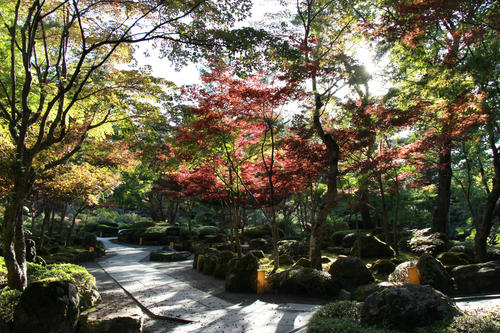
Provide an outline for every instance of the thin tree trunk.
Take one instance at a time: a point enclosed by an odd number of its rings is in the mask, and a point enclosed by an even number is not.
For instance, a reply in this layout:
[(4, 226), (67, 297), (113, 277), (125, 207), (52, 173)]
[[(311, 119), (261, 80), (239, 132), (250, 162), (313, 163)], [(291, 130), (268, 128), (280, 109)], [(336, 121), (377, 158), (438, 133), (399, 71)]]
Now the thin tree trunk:
[(50, 220), (53, 211), (53, 207), (47, 203), (45, 207), (44, 208), (44, 218), (42, 224), (39, 240), (39, 248), (41, 251), (44, 247), (45, 236), (46, 230)]
[(475, 259), (479, 262), (485, 261), (487, 257), (487, 250), (486, 245), (488, 236), (491, 230), (496, 204), (500, 196), (500, 155), (497, 147), (496, 146), (496, 141), (490, 125), (489, 127), (489, 134), (490, 146), (492, 150), (494, 170), (494, 177), (492, 181), (493, 183), (492, 189), (488, 195), (481, 222), (476, 231), (475, 242)]
[(393, 246), (397, 254), (399, 254), (399, 252), (397, 244), (398, 240), (397, 233), (397, 225), (398, 221), (399, 205), (400, 200), (399, 189), (399, 183), (397, 173), (394, 180), (395, 186), (395, 190), (396, 196), (394, 212), (392, 228), (393, 230)]
[(448, 216), (450, 204), (451, 192), (451, 181), (452, 177), (451, 162), (451, 146), (449, 144), (444, 150), (440, 152), (439, 159), (439, 173), (438, 196), (438, 202), (434, 212), (432, 227), (433, 231), (448, 235)]
[(389, 231), (389, 223), (387, 210), (386, 203), (385, 193), (381, 174), (380, 173), (377, 175), (377, 179), (381, 196), (382, 212), (382, 226), (383, 226), (385, 242), (388, 243), (390, 242)]
[(72, 222), (70, 227), (67, 233), (65, 240), (65, 247), (68, 247), (70, 243), (71, 235), (74, 229), (74, 227), (76, 223), (76, 220), (77, 216), (88, 206), (83, 206), (79, 208), (78, 208), (72, 218)]
[[(321, 255), (321, 242), (323, 231), (323, 226), (329, 213), (336, 206), (337, 190), (338, 162), (339, 160), (340, 147), (330, 133), (325, 133), (320, 120), (320, 111), (322, 107), (321, 96), (315, 92), (315, 106), (313, 118), (314, 127), (317, 134), (321, 139), (327, 149), (328, 161), (328, 168), (326, 176), (327, 187), (327, 191), (320, 205), (316, 218), (313, 222), (311, 230), (309, 253), (309, 258), (311, 262), (311, 267), (317, 269), (322, 270)], [(313, 91), (317, 91), (316, 81), (313, 75)]]
[(59, 230), (58, 235), (59, 233), (59, 239), (63, 239), (64, 224), (64, 220), (65, 220), (68, 208), (68, 204), (65, 203), (62, 210), (60, 219)]
[(55, 212), (56, 210), (53, 206), (51, 213), (49, 223), (49, 229), (48, 233), (49, 237), (52, 237), (53, 233), (54, 226), (55, 222)]

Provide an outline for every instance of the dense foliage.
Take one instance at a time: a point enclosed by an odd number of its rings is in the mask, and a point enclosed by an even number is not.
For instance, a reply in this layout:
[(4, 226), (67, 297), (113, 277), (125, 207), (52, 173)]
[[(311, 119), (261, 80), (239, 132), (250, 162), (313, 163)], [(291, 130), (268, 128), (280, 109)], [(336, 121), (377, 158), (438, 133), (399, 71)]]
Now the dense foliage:
[[(2, 215), (2, 250), (12, 289), (23, 290), (28, 282), (24, 229), (29, 229), (41, 256), (50, 256), (62, 246), (78, 245), (85, 251), (97, 245), (91, 234), (119, 237), (131, 243), (182, 241), (187, 249), (194, 241), (221, 240), (241, 255), (241, 242), (272, 238), (274, 271), (280, 268), (278, 244), (281, 238), (305, 240), (312, 267), (321, 268), (321, 251), (339, 245), (354, 229), (374, 233), (397, 250), (415, 250), (428, 246), (427, 241), (443, 242), (444, 247), (451, 238), (473, 243), (474, 262), (489, 259), (488, 248), (499, 243), (500, 154), (498, 145), (499, 95), (498, 1), (405, 1), (393, 0), (367, 1), (300, 0), (265, 19), (260, 30), (244, 26), (235, 30), (233, 25), (251, 15), (251, 1), (77, 1), (14, 1), (0, 2), (2, 17), (0, 53), (6, 61), (0, 63), (0, 211)], [(179, 66), (196, 61), (202, 69), (201, 84), (181, 87), (153, 75), (151, 67), (124, 67), (135, 60), (134, 45), (155, 45), (162, 55)], [(407, 230), (432, 228), (431, 240), (422, 235), (411, 238)], [(383, 75), (374, 61), (385, 62)]]

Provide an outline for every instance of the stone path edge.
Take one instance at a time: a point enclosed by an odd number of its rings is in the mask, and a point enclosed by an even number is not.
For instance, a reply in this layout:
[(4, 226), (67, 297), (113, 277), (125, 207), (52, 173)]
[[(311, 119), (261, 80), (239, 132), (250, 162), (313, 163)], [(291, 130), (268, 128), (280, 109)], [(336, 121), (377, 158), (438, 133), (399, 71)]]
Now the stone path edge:
[(188, 320), (179, 318), (161, 315), (156, 314), (153, 312), (146, 306), (141, 302), (130, 292), (116, 279), (97, 261), (96, 263), (98, 264), (108, 277), (109, 277), (118, 284), (123, 291), (141, 308), (141, 310), (154, 319), (169, 320), (179, 323), (192, 323), (193, 321)]

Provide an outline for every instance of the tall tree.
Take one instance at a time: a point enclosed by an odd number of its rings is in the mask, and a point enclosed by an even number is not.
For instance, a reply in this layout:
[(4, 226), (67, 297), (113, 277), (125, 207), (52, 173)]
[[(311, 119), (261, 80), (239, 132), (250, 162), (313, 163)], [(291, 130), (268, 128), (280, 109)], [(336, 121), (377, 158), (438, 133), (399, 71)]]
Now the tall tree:
[[(7, 197), (7, 204), (3, 220), (3, 252), (8, 272), (8, 283), (11, 288), (23, 290), (27, 285), (24, 236), (22, 222), (22, 207), (39, 173), (64, 163), (79, 150), (86, 137), (100, 127), (113, 121), (117, 121), (127, 109), (122, 102), (128, 91), (140, 90), (140, 79), (137, 85), (132, 77), (118, 85), (115, 76), (120, 76), (115, 64), (129, 61), (132, 54), (132, 45), (142, 41), (162, 39), (163, 52), (171, 58), (180, 59), (185, 56), (209, 52), (202, 46), (216, 46), (212, 28), (219, 24), (224, 28), (246, 15), (250, 1), (191, 1), (179, 2), (149, 1), (31, 0), (19, 0), (11, 2), (2, 2), (0, 32), (7, 37), (0, 51), (6, 61), (1, 64), (0, 79), (0, 124), (2, 136), (6, 133), (9, 144), (13, 146), (14, 155), (7, 165), (14, 183)], [(39, 155), (57, 145), (64, 145), (64, 141), (71, 136), (77, 138), (72, 145), (67, 146), (63, 153), (35, 168)], [(191, 46), (196, 46), (193, 53), (187, 52)]]
[[(410, 73), (417, 89), (432, 93), (435, 99), (439, 99), (452, 108), (443, 112), (446, 120), (455, 106), (462, 103), (465, 96), (471, 97), (470, 101), (474, 100), (474, 92), (482, 95), (481, 106), (476, 108), (487, 115), (486, 131), (484, 138), (489, 144), (492, 153), (493, 165), (500, 165), (495, 130), (498, 119), (495, 112), (490, 108), (498, 99), (498, 32), (500, 28), (498, 21), (499, 5), (497, 1), (468, 1), (462, 0), (450, 2), (434, 1), (383, 1), (384, 6), (380, 34), (386, 42), (394, 43), (396, 52), (404, 56), (402, 79)], [(451, 181), (451, 152), (453, 145), (452, 141), (442, 141), (439, 156), (439, 195), (432, 226), (438, 231), (446, 231), (447, 215), (449, 207), (449, 185)], [(476, 240), (476, 259), (485, 259), (486, 239), (490, 229), (496, 203), (500, 195), (500, 187), (495, 187), (500, 176), (500, 171), (494, 177), (493, 186), (484, 209), (482, 221), (478, 229)], [(442, 126), (443, 134), (447, 131), (446, 126)], [(469, 82), (468, 86), (462, 83)]]

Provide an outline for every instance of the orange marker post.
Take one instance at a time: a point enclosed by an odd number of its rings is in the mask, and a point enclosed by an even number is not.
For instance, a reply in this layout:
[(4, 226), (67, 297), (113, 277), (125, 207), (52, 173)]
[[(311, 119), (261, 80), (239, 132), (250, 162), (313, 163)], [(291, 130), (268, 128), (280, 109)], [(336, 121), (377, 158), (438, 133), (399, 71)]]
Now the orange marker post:
[(257, 271), (257, 294), (261, 294), (264, 292), (267, 282), (265, 275), (265, 270), (259, 269)]
[(408, 277), (410, 285), (411, 284), (420, 284), (420, 273), (418, 268), (416, 267), (408, 267), (407, 269), (408, 273)]

